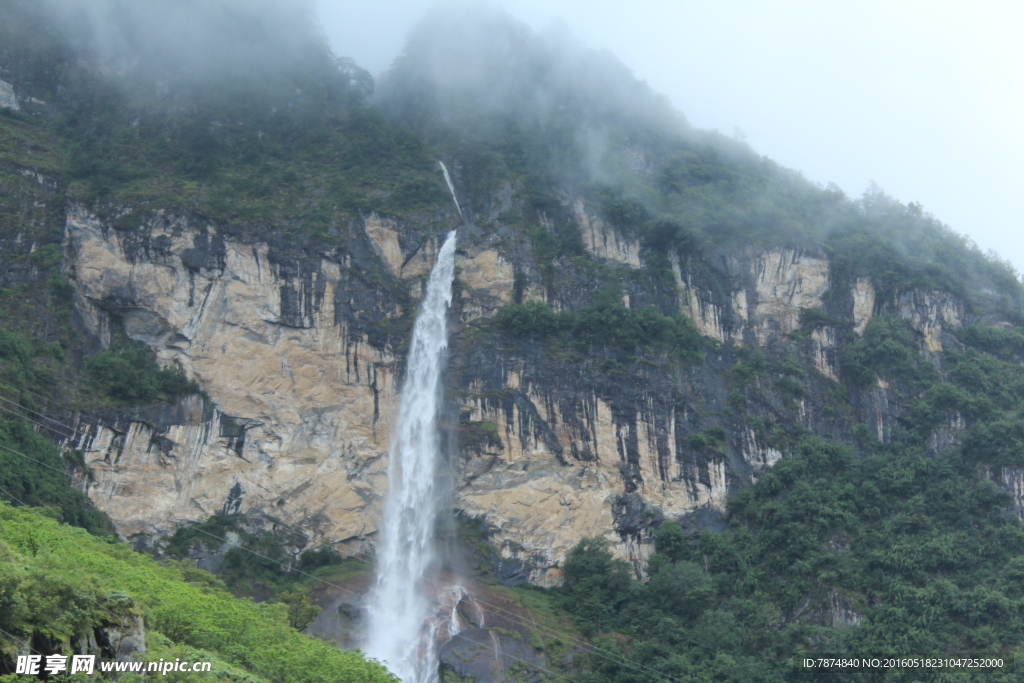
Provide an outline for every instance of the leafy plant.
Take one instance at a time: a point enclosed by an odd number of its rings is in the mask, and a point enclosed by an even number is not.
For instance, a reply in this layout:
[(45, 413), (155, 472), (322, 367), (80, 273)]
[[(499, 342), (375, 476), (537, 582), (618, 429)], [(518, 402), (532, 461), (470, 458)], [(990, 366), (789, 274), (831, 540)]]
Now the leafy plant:
[(115, 345), (86, 360), (86, 368), (107, 395), (118, 402), (142, 404), (160, 400), (168, 401), (184, 395), (201, 393), (196, 381), (188, 379), (180, 365), (162, 369), (157, 363), (155, 354), (149, 346), (142, 342), (120, 337)]

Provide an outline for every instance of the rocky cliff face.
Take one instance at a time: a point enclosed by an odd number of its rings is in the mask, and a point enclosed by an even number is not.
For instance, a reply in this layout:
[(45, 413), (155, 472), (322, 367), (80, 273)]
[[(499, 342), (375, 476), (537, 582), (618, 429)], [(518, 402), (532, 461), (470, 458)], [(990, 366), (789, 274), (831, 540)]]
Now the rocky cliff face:
[(96, 476), (89, 495), (116, 520), (124, 535), (167, 533), (183, 521), (201, 519), (219, 510), (268, 513), (331, 540), (360, 539), (371, 533), (384, 481), (384, 463), (397, 370), (395, 358), (373, 346), (344, 318), (350, 262), (326, 258), (278, 259), (265, 244), (248, 245), (222, 239), (206, 226), (194, 226), (182, 219), (158, 216), (132, 233), (118, 233), (79, 209), (68, 215), (67, 242), (76, 255), (74, 276), (83, 324), (101, 340), (108, 336), (112, 319), (118, 319), (129, 336), (150, 343), (164, 362), (180, 362), (211, 397), (209, 408), (197, 397), (163, 423), (139, 422), (85, 424), (78, 439)]
[[(402, 371), (401, 345), (382, 332), (407, 322), (437, 251), (438, 235), (390, 217), (371, 215), (349, 226), (344, 249), (296, 249), (271, 241), (246, 241), (221, 228), (166, 214), (104, 222), (77, 206), (67, 214), (66, 239), (81, 324), (103, 344), (115, 325), (155, 348), (162, 363), (178, 363), (199, 382), (209, 399), (194, 397), (156, 415), (81, 418), (74, 441), (94, 473), (87, 492), (128, 537), (168, 534), (176, 525), (225, 511), (285, 522), (320, 540), (363, 551), (372, 545), (386, 484), (387, 444)], [(473, 322), (512, 300), (516, 269), (525, 269), (512, 232), (491, 234), (470, 226), (460, 235), (459, 277), (446, 424), (462, 455), (454, 459), (454, 506), (489, 525), (509, 579), (555, 584), (565, 552), (583, 536), (604, 536), (640, 570), (650, 552), (650, 528), (662, 519), (695, 513), (712, 526), (732, 493), (770, 468), (781, 455), (765, 424), (783, 432), (800, 428), (841, 437), (849, 432), (850, 416), (837, 416), (828, 399), (838, 377), (837, 340), (843, 324), (859, 335), (880, 306), (869, 278), (836, 284), (825, 253), (794, 249), (743, 249), (700, 258), (671, 256), (678, 310), (690, 317), (711, 341), (703, 361), (683, 367), (663, 359), (578, 358), (529, 343), (510, 346), (481, 335)], [(900, 294), (887, 312), (903, 316), (918, 332), (923, 353), (941, 349), (946, 331), (964, 323), (963, 305), (946, 292), (911, 291)], [(746, 348), (789, 349), (815, 370), (803, 378), (801, 396), (788, 396), (766, 375), (740, 386), (728, 377)], [(640, 248), (575, 203), (586, 249), (611, 267), (638, 268)], [(854, 417), (883, 441), (901, 408), (882, 384), (853, 398)], [(835, 323), (814, 328), (803, 342), (792, 341), (804, 309), (826, 307)], [(538, 282), (529, 282), (531, 296), (559, 301)], [(743, 401), (747, 418), (728, 408)]]
[[(67, 216), (67, 245), (75, 257), (74, 279), (81, 322), (102, 343), (108, 342), (112, 325), (122, 325), (129, 336), (152, 345), (164, 363), (179, 363), (208, 392), (209, 405), (197, 396), (158, 416), (136, 421), (129, 416), (81, 423), (73, 444), (84, 451), (95, 478), (88, 484), (90, 496), (116, 520), (124, 536), (165, 534), (184, 521), (203, 519), (216, 511), (262, 513), (307, 530), (312, 537), (360, 544), (373, 534), (385, 485), (386, 452), (400, 363), (391, 352), (369, 342), (366, 326), (400, 313), (401, 292), (377, 292), (348, 254), (343, 258), (320, 254), (286, 258), (266, 244), (245, 244), (221, 238), (211, 227), (190, 225), (186, 219), (159, 215), (130, 231), (116, 231), (79, 208)], [(417, 295), (421, 276), (429, 272), (437, 241), (424, 241), (410, 258), (401, 258), (396, 223), (371, 217), (361, 226), (360, 247), (404, 288)], [(511, 272), (494, 252), (480, 251), (459, 261), (476, 303), (491, 308), (511, 286)]]

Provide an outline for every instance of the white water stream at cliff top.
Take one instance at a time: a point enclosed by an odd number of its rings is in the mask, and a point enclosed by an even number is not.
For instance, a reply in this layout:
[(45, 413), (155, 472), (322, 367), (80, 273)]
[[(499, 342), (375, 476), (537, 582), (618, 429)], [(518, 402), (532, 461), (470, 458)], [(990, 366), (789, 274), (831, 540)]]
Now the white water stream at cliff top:
[(449, 189), (461, 220), (465, 223), (465, 218), (462, 212), (447, 168), (443, 162), (439, 160), (438, 162), (442, 171), (446, 183)]
[(440, 382), (444, 351), (447, 346), (446, 314), (452, 298), (456, 234), (453, 229), (447, 236), (438, 254), (414, 327), (397, 421), (390, 448), (388, 472), (389, 488), (377, 552), (377, 580), (369, 601), (370, 628), (365, 653), (383, 662), (405, 683), (433, 683), (437, 675), (437, 655), (434, 642), (438, 624), (433, 614), (433, 602), (426, 575), (435, 558), (433, 531), (437, 510), (435, 475), (439, 446), (437, 419), (441, 395)]

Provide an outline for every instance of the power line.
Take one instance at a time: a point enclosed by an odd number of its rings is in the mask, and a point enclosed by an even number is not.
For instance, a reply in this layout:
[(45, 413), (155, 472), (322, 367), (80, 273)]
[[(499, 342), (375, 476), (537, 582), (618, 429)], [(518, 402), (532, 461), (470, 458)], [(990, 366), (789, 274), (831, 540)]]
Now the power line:
[(0, 395), (0, 400), (13, 406), (19, 409), (35, 415), (41, 418), (55, 423), (63, 428), (67, 429), (70, 428), (57, 420), (37, 411), (33, 410)]
[[(0, 633), (4, 634), (12, 640), (12, 642), (17, 643), (24, 642), (17, 637), (11, 634), (4, 630), (0, 629)], [(42, 655), (42, 653), (31, 646), (30, 640), (28, 646), (31, 651), (39, 655)]]
[(9, 491), (0, 485), (0, 492), (4, 493), (14, 501), (25, 507), (28, 507), (28, 505), (16, 497)]
[(64, 409), (70, 412), (78, 413), (80, 411), (60, 402), (53, 398), (19, 386), (5, 379), (0, 379), (0, 384), (6, 385), (20, 392), (32, 395), (49, 402), (56, 407)]
[(9, 452), (26, 458), (42, 466), (60, 473), (65, 476), (73, 478), (72, 475), (65, 470), (58, 469), (48, 464), (31, 457), (0, 444), (0, 448)]
[(44, 425), (2, 405), (0, 405), (0, 411), (19, 417), (42, 429), (46, 429), (63, 438), (68, 439), (72, 438), (72, 437), (57, 430), (47, 425)]

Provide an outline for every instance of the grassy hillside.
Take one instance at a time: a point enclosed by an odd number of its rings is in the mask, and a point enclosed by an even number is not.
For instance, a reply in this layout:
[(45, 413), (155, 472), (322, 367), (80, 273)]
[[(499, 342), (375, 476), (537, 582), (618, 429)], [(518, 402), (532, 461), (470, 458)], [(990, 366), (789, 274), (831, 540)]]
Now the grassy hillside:
[[(234, 598), (214, 576), (183, 563), (159, 563), (122, 545), (95, 538), (82, 530), (63, 525), (36, 510), (0, 503), (0, 629), (8, 635), (3, 636), (1, 673), (11, 673), (16, 644), (10, 638), (29, 639), (33, 648), (48, 654), (68, 649), (68, 640), (117, 623), (123, 617), (141, 613), (146, 623), (147, 661), (177, 657), (215, 661), (214, 677), (223, 680), (274, 681), (278, 683), (324, 681), (385, 682), (393, 680), (381, 666), (366, 661), (357, 653), (338, 650), (290, 628), (285, 604), (256, 604), (249, 600)], [(209, 679), (210, 674), (169, 674), (173, 680)]]

